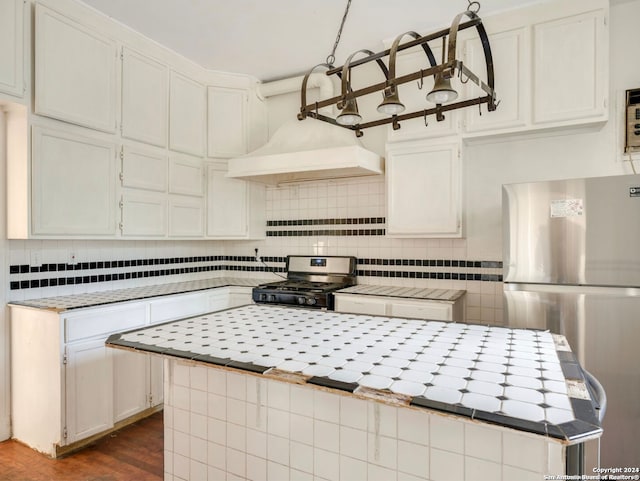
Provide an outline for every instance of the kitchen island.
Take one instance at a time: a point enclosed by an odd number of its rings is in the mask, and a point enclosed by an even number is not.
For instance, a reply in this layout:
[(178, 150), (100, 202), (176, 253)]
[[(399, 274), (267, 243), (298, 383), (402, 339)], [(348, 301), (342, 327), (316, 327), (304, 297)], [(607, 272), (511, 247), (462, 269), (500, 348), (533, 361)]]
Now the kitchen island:
[(250, 305), (113, 335), (106, 341), (109, 347), (154, 353), (165, 357), (165, 480), (226, 479), (319, 479), (336, 480), (395, 479), (540, 480), (545, 475), (567, 473), (567, 454), (572, 447), (603, 433), (581, 370), (564, 338), (548, 332), (342, 313), (261, 305)]

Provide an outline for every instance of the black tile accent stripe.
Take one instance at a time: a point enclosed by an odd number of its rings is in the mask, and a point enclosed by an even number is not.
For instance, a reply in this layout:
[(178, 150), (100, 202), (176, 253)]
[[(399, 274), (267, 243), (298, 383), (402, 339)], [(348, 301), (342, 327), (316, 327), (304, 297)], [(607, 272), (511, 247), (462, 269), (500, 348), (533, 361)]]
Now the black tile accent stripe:
[(369, 217), (365, 218), (345, 218), (323, 219), (309, 219), (287, 220), (271, 220), (267, 221), (267, 227), (294, 226), (326, 225), (365, 224), (385, 224), (387, 220), (383, 217)]
[[(9, 265), (10, 281), (10, 290), (14, 290), (105, 282), (143, 278), (158, 277), (206, 272), (226, 271), (247, 272), (267, 272), (286, 273), (286, 256), (266, 256), (261, 258), (269, 266), (256, 262), (253, 256), (205, 256), (97, 261), (84, 262), (76, 264), (52, 263), (40, 265), (38, 271), (28, 265)], [(370, 277), (451, 280), (495, 282), (502, 282), (503, 278), (502, 274), (472, 272), (476, 269), (501, 269), (502, 261), (486, 261), (435, 259), (402, 259), (360, 258), (356, 260), (358, 266), (397, 266), (407, 270), (388, 270), (364, 268), (357, 270), (357, 275)], [(41, 275), (39, 279), (14, 279), (21, 274), (37, 272)], [(131, 268), (139, 266), (168, 266), (163, 269), (147, 269), (131, 272)], [(119, 269), (130, 268), (128, 272), (100, 273), (103, 269)], [(211, 265), (188, 266), (190, 263), (219, 263)], [(416, 270), (416, 268), (433, 267), (436, 270)], [(236, 265), (232, 263), (248, 263), (248, 265)], [(464, 272), (454, 271), (464, 268)], [(88, 270), (92, 272), (75, 272)]]
[(318, 229), (316, 230), (298, 230), (276, 231), (271, 230), (266, 232), (266, 237), (299, 237), (322, 236), (384, 236), (387, 230), (383, 229)]
[[(258, 272), (271, 272), (282, 273), (286, 272), (285, 263), (287, 258), (278, 256), (266, 256), (261, 259), (266, 263), (278, 263), (282, 266), (265, 265), (257, 262), (252, 256), (198, 256), (196, 257), (187, 257), (160, 259), (140, 259), (130, 260), (85, 262), (74, 265), (68, 264), (43, 264), (39, 270), (40, 274), (48, 273), (48, 277), (39, 279), (21, 280), (10, 280), (10, 289), (14, 290), (105, 282), (143, 278), (168, 276), (204, 272), (227, 271)], [(127, 268), (141, 266), (154, 266), (178, 264), (201, 263), (206, 262), (249, 262), (256, 265), (237, 265), (227, 264), (171, 267), (166, 269), (131, 271), (106, 274), (99, 274), (82, 272), (82, 275), (76, 275), (74, 270)], [(32, 272), (29, 265), (13, 265), (9, 267), (10, 274), (17, 275), (23, 273)]]
[(267, 237), (298, 237), (321, 236), (384, 236), (387, 230), (383, 228), (339, 228), (334, 226), (369, 226), (384, 225), (387, 219), (383, 217), (364, 217), (362, 218), (342, 218), (308, 219), (271, 220), (267, 221), (267, 227), (275, 227), (326, 226), (330, 225), (335, 227), (330, 229), (322, 228), (289, 230), (271, 229), (266, 232)]

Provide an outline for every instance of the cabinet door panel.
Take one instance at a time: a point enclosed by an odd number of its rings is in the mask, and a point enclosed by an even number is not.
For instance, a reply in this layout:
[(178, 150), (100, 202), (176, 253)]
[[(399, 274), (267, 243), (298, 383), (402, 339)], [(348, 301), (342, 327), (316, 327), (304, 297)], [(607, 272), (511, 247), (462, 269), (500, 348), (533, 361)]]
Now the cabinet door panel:
[(225, 177), (225, 173), (209, 167), (208, 172), (207, 197), (207, 235), (219, 237), (241, 237), (247, 235), (247, 181)]
[(64, 320), (65, 324), (65, 342), (72, 342), (81, 339), (97, 336), (101, 336), (116, 332), (143, 326), (146, 322), (146, 306), (142, 303), (136, 303), (136, 305), (107, 308), (97, 308), (82, 312), (65, 316)]
[(382, 299), (372, 298), (374, 297), (348, 295), (335, 295), (335, 310), (338, 312), (342, 312), (358, 314), (381, 315), (386, 315), (387, 306), (387, 302)]
[(188, 317), (194, 315), (199, 315), (209, 311), (209, 296), (205, 293), (200, 292), (192, 294), (186, 294), (150, 301), (150, 323), (152, 324), (175, 319)]
[(116, 58), (117, 50), (114, 42), (86, 28), (66, 17), (38, 3), (36, 9), (35, 68), (35, 109), (36, 113), (111, 133), (115, 132), (116, 84)]
[[(525, 28), (492, 34), (489, 39), (493, 57), (502, 60), (494, 63), (494, 72), (497, 97), (500, 103), (498, 109), (492, 112), (487, 112), (486, 107), (482, 106), (482, 116), (478, 108), (472, 108), (466, 109), (466, 131), (473, 132), (505, 128), (520, 127), (527, 123), (529, 116), (529, 111), (527, 97), (530, 87), (529, 75), (530, 75), (527, 32)], [(470, 69), (481, 78), (486, 79), (486, 66), (483, 49), (479, 37), (466, 41), (466, 61)], [(472, 93), (477, 91), (478, 87), (469, 81), (467, 95), (470, 99)]]
[(4, 0), (0, 2), (0, 91), (21, 97), (23, 96), (24, 83), (23, 78), (24, 74), (23, 63), (23, 47), (24, 43), (23, 34), (23, 28), (24, 2), (21, 0)]
[(144, 142), (166, 148), (167, 142), (168, 120), (168, 68), (161, 64), (129, 49), (123, 48), (122, 71), (122, 136), (128, 138)]
[(162, 357), (150, 355), (149, 357), (150, 375), (150, 402), (152, 408), (163, 403), (164, 395), (164, 363)]
[(204, 86), (176, 72), (171, 71), (170, 78), (170, 118), (169, 145), (170, 149), (177, 151), (195, 155), (204, 156), (205, 152), (206, 97), (206, 90)]
[(148, 354), (114, 349), (112, 353), (113, 365), (113, 370), (114, 422), (118, 422), (144, 410), (149, 406), (149, 356)]
[(113, 144), (50, 130), (33, 127), (32, 185), (33, 233), (39, 235), (115, 235), (115, 149)]
[(533, 30), (534, 40), (534, 122), (550, 122), (605, 115), (604, 96), (607, 70), (602, 64), (607, 61), (603, 48), (604, 14), (600, 11), (573, 16), (535, 25)]
[(122, 198), (122, 236), (164, 236), (167, 232), (166, 214), (167, 210), (167, 205), (166, 194), (162, 193), (136, 193), (130, 192), (124, 194)]
[(459, 237), (461, 233), (460, 219), (461, 215), (460, 176), (458, 149), (456, 145), (444, 145), (440, 146), (421, 143), (405, 147), (391, 146), (387, 152), (387, 235), (411, 237)]
[(391, 301), (389, 305), (389, 315), (394, 316), (419, 319), (434, 320), (448, 321), (452, 320), (452, 306), (448, 304), (424, 301), (419, 303)]
[(113, 424), (113, 380), (111, 350), (106, 348), (104, 339), (93, 341), (67, 345), (66, 386), (66, 408), (67, 444), (111, 428)]
[(202, 159), (184, 156), (172, 156), (169, 160), (169, 193), (198, 196), (203, 196), (203, 189), (204, 169)]
[(246, 128), (247, 94), (244, 90), (212, 87), (208, 87), (208, 157), (232, 157), (247, 154)]
[(175, 237), (200, 237), (204, 235), (204, 214), (203, 201), (201, 198), (180, 196), (171, 195), (169, 199), (169, 235)]
[(167, 179), (168, 159), (164, 152), (160, 150), (144, 149), (132, 146), (123, 146), (122, 171), (122, 186), (161, 192), (166, 192), (167, 188)]

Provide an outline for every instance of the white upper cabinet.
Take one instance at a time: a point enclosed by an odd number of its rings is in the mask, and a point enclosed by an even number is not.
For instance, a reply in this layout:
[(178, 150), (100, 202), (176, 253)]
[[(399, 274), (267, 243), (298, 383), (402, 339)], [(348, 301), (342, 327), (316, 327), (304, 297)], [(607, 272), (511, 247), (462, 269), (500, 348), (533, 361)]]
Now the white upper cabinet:
[(36, 4), (35, 53), (35, 113), (87, 127), (111, 133), (116, 131), (116, 64), (117, 50), (115, 42), (55, 11), (40, 4)]
[(162, 192), (167, 192), (168, 174), (168, 158), (165, 151), (160, 149), (144, 148), (132, 145), (126, 145), (122, 147), (121, 156), (122, 163), (121, 182), (123, 187)]
[(168, 117), (168, 67), (157, 62), (128, 48), (123, 48), (122, 53), (122, 115), (121, 128), (123, 137), (162, 147), (167, 147)]
[(462, 237), (461, 214), (461, 171), (458, 144), (435, 145), (428, 141), (388, 143), (386, 157), (387, 209), (387, 235), (395, 237)]
[(202, 159), (194, 157), (182, 155), (171, 155), (169, 162), (169, 193), (196, 196), (203, 196), (204, 192), (203, 182), (204, 178), (204, 168)]
[(247, 107), (248, 99), (246, 90), (215, 87), (208, 87), (208, 156), (226, 158), (238, 156), (247, 153)]
[(266, 187), (262, 184), (226, 177), (226, 171), (218, 169), (210, 164), (207, 168), (207, 193), (206, 208), (207, 216), (206, 235), (213, 238), (256, 239), (264, 238), (266, 234)]
[[(527, 123), (530, 113), (530, 63), (528, 31), (524, 27), (488, 35), (492, 52), (495, 83), (499, 105), (498, 109), (492, 112), (487, 111), (486, 104), (480, 107), (466, 109), (465, 130), (469, 132), (473, 132), (521, 127)], [(466, 41), (465, 48), (465, 62), (471, 70), (482, 78), (486, 79), (486, 63), (481, 40), (477, 37)], [(469, 93), (477, 91), (478, 87), (469, 82)]]
[(0, 0), (0, 92), (8, 93), (15, 96), (22, 97), (24, 92), (24, 15), (25, 3), (21, 0)]
[(202, 198), (177, 195), (169, 195), (169, 236), (173, 237), (196, 238), (204, 236), (204, 207)]
[(203, 85), (175, 71), (170, 72), (169, 148), (173, 150), (199, 156), (205, 156), (206, 90)]
[(167, 195), (163, 193), (132, 191), (128, 191), (123, 194), (121, 201), (122, 219), (120, 224), (121, 234), (126, 237), (161, 237), (166, 236), (167, 230)]
[(116, 232), (115, 212), (116, 208), (115, 188), (116, 180), (116, 171), (115, 146), (109, 142), (34, 126), (32, 132), (32, 234), (39, 236), (114, 236)]
[(606, 119), (607, 113), (606, 96), (608, 69), (608, 44), (605, 40), (605, 17), (603, 9), (537, 24), (533, 27), (534, 47), (534, 87), (533, 122), (538, 123), (570, 121), (576, 119), (599, 118)]

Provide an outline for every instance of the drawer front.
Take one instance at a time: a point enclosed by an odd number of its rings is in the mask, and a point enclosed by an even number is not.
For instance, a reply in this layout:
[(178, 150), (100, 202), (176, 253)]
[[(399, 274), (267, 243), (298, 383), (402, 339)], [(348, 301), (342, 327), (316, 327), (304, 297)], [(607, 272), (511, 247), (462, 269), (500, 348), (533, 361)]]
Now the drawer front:
[(65, 327), (65, 342), (72, 342), (81, 339), (107, 335), (111, 333), (128, 330), (144, 326), (146, 323), (147, 314), (146, 303), (140, 303), (135, 305), (107, 308), (102, 308), (92, 309), (79, 313), (68, 315), (64, 317)]
[(167, 299), (155, 300), (150, 303), (150, 322), (151, 324), (198, 315), (209, 312), (209, 295), (205, 292), (200, 292), (196, 294), (189, 294), (177, 296), (173, 296)]
[(431, 320), (452, 321), (452, 305), (445, 303), (424, 301), (422, 302), (391, 302), (389, 306), (389, 315), (400, 317), (420, 319)]
[(335, 310), (339, 312), (358, 314), (378, 315), (382, 316), (386, 316), (386, 301), (381, 299), (369, 296), (343, 295), (336, 294), (335, 297)]

